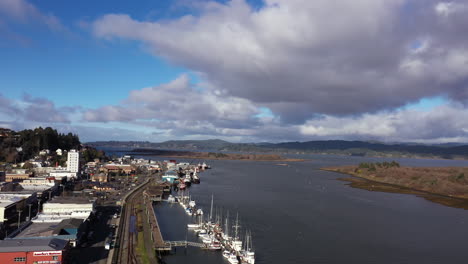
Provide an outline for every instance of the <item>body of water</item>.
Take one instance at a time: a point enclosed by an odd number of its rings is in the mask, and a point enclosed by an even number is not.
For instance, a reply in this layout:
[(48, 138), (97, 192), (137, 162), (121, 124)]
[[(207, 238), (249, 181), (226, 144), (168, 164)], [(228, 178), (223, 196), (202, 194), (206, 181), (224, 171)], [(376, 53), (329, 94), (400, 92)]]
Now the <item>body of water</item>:
[[(373, 192), (353, 188), (336, 179), (344, 175), (318, 170), (322, 167), (349, 164), (356, 164), (363, 161), (382, 161), (382, 159), (372, 159), (356, 157), (326, 156), (316, 155), (311, 161), (291, 163), (287, 166), (279, 166), (274, 162), (218, 161), (208, 161), (213, 168), (201, 173), (201, 185), (192, 185), (189, 192), (208, 215), (210, 206), (211, 197), (213, 193), (215, 207), (230, 211), (231, 222), (238, 211), (242, 230), (251, 229), (256, 255), (256, 263), (361, 263), (465, 263), (468, 257), (468, 211), (443, 206), (413, 195)], [(163, 203), (154, 205), (165, 240), (198, 240), (191, 231), (187, 231), (186, 224), (195, 220), (185, 214), (180, 206)], [(179, 248), (174, 254), (164, 257), (165, 263), (229, 263), (222, 258), (221, 252), (211, 252), (193, 248)], [(401, 164), (407, 166), (468, 166), (466, 161), (410, 159), (398, 159)]]

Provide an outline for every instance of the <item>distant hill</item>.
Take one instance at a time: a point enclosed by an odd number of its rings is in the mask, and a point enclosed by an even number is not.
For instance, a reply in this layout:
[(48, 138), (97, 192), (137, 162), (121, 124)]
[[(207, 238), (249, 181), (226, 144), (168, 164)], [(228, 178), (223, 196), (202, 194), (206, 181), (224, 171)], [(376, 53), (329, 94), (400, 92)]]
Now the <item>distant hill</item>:
[(236, 144), (225, 141), (217, 139), (211, 139), (207, 140), (175, 140), (167, 141), (159, 143), (153, 143), (146, 141), (105, 141), (89, 142), (85, 144), (87, 145), (97, 147), (130, 148), (145, 148), (164, 149), (187, 150), (219, 150), (225, 147)]
[(255, 152), (274, 153), (292, 153), (305, 154), (309, 153), (334, 154), (360, 156), (410, 157), (446, 158), (447, 159), (461, 158), (465, 159), (468, 158), (468, 145), (454, 144), (429, 145), (409, 143), (401, 143), (391, 144), (376, 142), (335, 140), (298, 142), (268, 143), (233, 143), (226, 141), (215, 139), (209, 140), (175, 140), (158, 143), (142, 142), (120, 142), (116, 141), (100, 142), (91, 142), (86, 144), (97, 147), (127, 147), (142, 148), (165, 149), (196, 150), (207, 150), (225, 152), (246, 152), (251, 153)]

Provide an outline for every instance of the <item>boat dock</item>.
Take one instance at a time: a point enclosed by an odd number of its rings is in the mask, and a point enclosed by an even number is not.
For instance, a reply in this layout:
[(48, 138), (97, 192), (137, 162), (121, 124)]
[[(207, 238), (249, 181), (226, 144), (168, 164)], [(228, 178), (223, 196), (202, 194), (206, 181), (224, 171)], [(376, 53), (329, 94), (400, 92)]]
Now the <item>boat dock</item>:
[(154, 200), (150, 197), (146, 195), (145, 196), (144, 202), (145, 206), (145, 209), (147, 221), (148, 222), (151, 233), (151, 239), (153, 243), (153, 248), (157, 251), (170, 251), (171, 249), (171, 244), (167, 244), (164, 240), (160, 229), (158, 223), (156, 215), (154, 211), (152, 203)]

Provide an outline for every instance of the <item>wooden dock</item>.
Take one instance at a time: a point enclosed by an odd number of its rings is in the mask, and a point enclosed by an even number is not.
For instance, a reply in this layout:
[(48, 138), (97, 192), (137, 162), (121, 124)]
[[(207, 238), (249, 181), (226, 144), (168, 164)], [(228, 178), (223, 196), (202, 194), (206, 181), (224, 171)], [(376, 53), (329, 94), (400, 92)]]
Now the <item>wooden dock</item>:
[(158, 223), (157, 218), (152, 205), (152, 199), (147, 199), (145, 196), (145, 206), (146, 210), (147, 220), (149, 224), (151, 232), (151, 238), (154, 244), (154, 249), (157, 251), (170, 251), (171, 249), (171, 245), (166, 243), (163, 239)]

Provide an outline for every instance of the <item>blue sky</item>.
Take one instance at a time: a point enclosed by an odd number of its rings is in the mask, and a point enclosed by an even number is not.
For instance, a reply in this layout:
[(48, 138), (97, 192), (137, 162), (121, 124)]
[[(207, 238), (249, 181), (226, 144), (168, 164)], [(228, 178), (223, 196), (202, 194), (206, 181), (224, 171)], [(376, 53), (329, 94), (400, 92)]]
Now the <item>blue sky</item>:
[[(366, 139), (388, 141), (437, 142), (465, 142), (468, 138), (468, 124), (453, 117), (466, 114), (468, 63), (468, 51), (459, 32), (467, 25), (468, 5), (462, 1), (420, 1), (392, 3), (383, 0), (327, 3), (322, 1), (306, 3), (282, 0), (254, 1), (235, 0), (213, 1), (140, 1), (133, 3), (126, 1), (74, 1), (0, 0), (0, 114), (0, 125), (16, 129), (30, 128), (41, 125), (78, 133), (84, 141), (99, 140), (150, 140), (221, 138), (232, 141), (275, 141), (333, 139)], [(414, 126), (420, 133), (408, 130), (407, 126)], [(442, 120), (444, 129), (433, 125)], [(405, 25), (412, 20), (412, 27)]]

